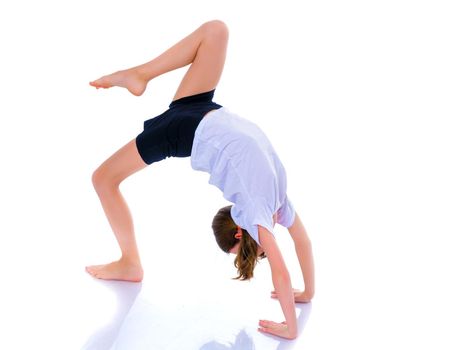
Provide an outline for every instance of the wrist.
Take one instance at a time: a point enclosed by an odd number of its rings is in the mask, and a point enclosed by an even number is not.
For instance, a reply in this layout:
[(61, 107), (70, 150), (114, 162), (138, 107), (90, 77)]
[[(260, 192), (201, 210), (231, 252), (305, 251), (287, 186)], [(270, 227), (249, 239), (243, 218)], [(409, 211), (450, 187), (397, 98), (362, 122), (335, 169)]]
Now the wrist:
[(288, 325), (287, 326), (288, 334), (290, 338), (290, 339), (294, 339), (297, 338), (298, 334), (298, 330), (297, 327), (293, 327), (293, 328)]
[(309, 288), (311, 289), (305, 289), (303, 293), (303, 296), (310, 301), (311, 301), (312, 297), (313, 299), (314, 293), (314, 287), (313, 289)]

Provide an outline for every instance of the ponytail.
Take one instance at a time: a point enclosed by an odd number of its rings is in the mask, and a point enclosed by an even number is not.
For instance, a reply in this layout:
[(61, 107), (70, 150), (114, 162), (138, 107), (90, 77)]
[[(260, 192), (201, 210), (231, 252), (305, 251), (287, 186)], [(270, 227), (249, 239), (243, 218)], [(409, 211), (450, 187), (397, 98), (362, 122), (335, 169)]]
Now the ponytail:
[(258, 260), (257, 253), (258, 248), (258, 244), (251, 237), (246, 230), (242, 229), (242, 236), (239, 248), (238, 253), (235, 259), (234, 264), (238, 272), (238, 276), (233, 279), (238, 279), (243, 281), (251, 279), (253, 276), (253, 272)]
[[(254, 269), (259, 259), (264, 258), (264, 253), (258, 258), (258, 245), (255, 240), (251, 237), (245, 229), (242, 229), (242, 236), (237, 255), (234, 261), (234, 265), (237, 269), (238, 275), (235, 279), (244, 281), (252, 278)], [(230, 213), (232, 206), (227, 206), (220, 209), (214, 217), (212, 224), (212, 229), (219, 247), (228, 254), (238, 241), (235, 237), (237, 230), (237, 226), (233, 220)]]

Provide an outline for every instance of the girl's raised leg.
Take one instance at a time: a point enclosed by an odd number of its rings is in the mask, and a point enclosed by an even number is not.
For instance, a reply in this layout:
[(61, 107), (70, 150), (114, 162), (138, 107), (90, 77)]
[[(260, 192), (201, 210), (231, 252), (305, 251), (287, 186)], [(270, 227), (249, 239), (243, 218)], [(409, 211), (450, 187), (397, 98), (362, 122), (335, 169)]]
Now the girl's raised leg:
[(108, 88), (114, 86), (118, 86), (126, 88), (133, 94), (138, 96), (144, 93), (148, 82), (158, 76), (181, 67), (191, 64), (176, 93), (174, 99), (207, 91), (214, 89), (219, 81), (224, 65), (228, 39), (228, 30), (225, 24), (217, 19), (203, 24), (193, 32), (160, 55), (147, 63), (102, 77), (90, 83), (95, 88)]
[(133, 223), (130, 211), (119, 189), (120, 183), (130, 175), (146, 167), (146, 163), (142, 160), (137, 150), (135, 139), (124, 146), (103, 163), (93, 174), (92, 178), (94, 187), (100, 200), (106, 216), (115, 235), (121, 250), (122, 255), (120, 259), (109, 264), (101, 265), (87, 266), (86, 271), (95, 277), (102, 279), (122, 280), (138, 282), (142, 280), (143, 276), (143, 271), (136, 242)]

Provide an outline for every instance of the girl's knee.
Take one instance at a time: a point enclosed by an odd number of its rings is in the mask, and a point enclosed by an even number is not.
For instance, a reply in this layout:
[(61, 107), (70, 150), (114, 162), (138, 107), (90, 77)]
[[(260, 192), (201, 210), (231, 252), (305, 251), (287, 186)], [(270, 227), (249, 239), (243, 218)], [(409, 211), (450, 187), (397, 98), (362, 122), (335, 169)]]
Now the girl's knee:
[(118, 187), (120, 183), (121, 182), (117, 180), (105, 169), (106, 168), (101, 166), (94, 171), (92, 175), (92, 182), (96, 192), (101, 192), (106, 189), (111, 188)]
[(220, 20), (213, 20), (203, 24), (203, 29), (205, 30), (205, 34), (209, 37), (215, 38), (216, 40), (227, 41), (228, 37), (228, 28), (226, 24), (222, 21)]
[(100, 187), (101, 187), (103, 182), (104, 182), (103, 176), (101, 174), (102, 172), (99, 167), (98, 169), (95, 170), (92, 175), (92, 183), (96, 191), (99, 191)]

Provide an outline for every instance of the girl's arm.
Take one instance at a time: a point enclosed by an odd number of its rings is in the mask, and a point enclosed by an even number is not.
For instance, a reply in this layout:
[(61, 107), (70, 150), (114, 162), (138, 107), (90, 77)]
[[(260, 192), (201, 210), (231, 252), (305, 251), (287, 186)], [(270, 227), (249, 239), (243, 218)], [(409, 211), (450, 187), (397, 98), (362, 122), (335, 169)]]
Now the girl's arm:
[(302, 272), (305, 289), (301, 296), (301, 302), (309, 302), (313, 298), (315, 289), (314, 280), (314, 265), (311, 241), (308, 236), (305, 228), (298, 215), (299, 214), (295, 214), (295, 219), (292, 225), (288, 230), (294, 242), (295, 248)]
[(278, 323), (264, 320), (260, 320), (260, 331), (270, 333), (285, 338), (292, 339), (296, 338), (298, 333), (294, 299), (294, 294), (292, 289), (290, 276), (273, 234), (263, 227), (258, 224), (259, 241), (268, 259), (271, 270), (273, 284), (283, 312), (285, 317), (286, 321), (282, 323)]

